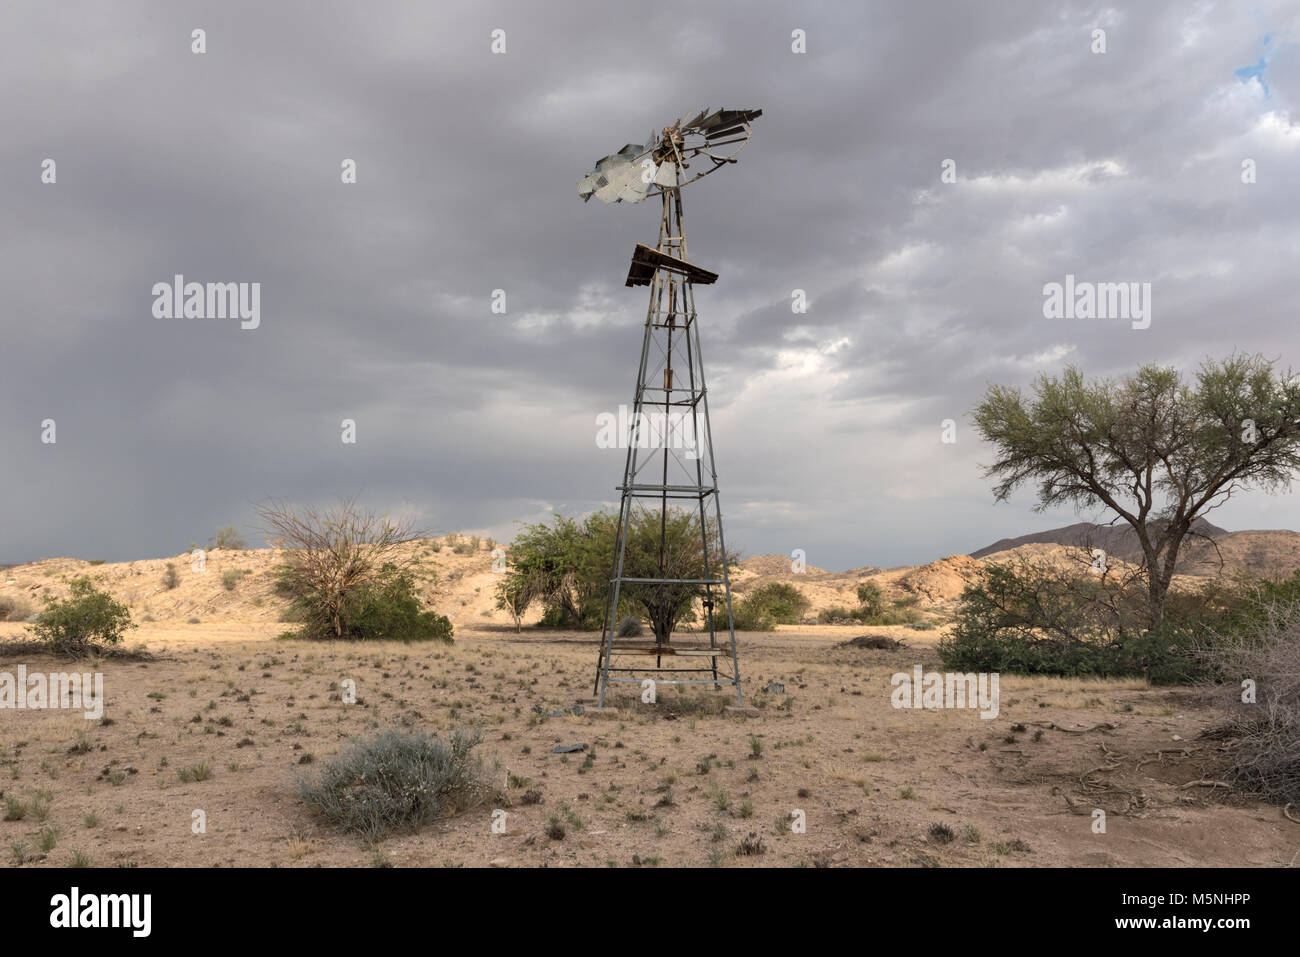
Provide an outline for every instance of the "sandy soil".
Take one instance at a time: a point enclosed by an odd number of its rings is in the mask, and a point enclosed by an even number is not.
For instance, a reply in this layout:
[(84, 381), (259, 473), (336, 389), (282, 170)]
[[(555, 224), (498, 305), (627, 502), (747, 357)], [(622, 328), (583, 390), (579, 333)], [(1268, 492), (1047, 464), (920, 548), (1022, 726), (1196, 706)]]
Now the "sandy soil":
[[(383, 842), (377, 856), (397, 866), (811, 866), (1286, 865), (1300, 854), (1300, 829), (1272, 807), (1187, 782), (1214, 777), (1218, 742), (1196, 737), (1215, 720), (1207, 702), (1186, 689), (1147, 688), (1140, 683), (1002, 678), (1000, 716), (985, 722), (974, 711), (893, 709), (889, 676), (918, 664), (937, 669), (936, 632), (820, 626), (741, 636), (742, 678), (756, 716), (720, 712), (721, 696), (662, 694), (654, 707), (627, 696), (619, 708), (555, 716), (590, 694), (596, 657), (594, 636), (509, 628), (462, 614), (455, 646), (317, 644), (274, 637), (286, 627), (266, 618), (145, 625), (132, 635), (162, 660), (103, 662), (106, 721), (87, 721), (77, 711), (0, 711), (0, 785), (5, 799), (48, 804), (47, 817), (0, 821), (0, 864), (61, 867), (78, 852), (94, 866), (367, 866), (377, 861), (375, 849), (318, 823), (297, 797), (295, 784), (361, 735), (399, 726), (445, 735), (453, 726), (477, 725), (501, 796), (452, 820)], [(843, 648), (842, 641), (868, 631), (893, 634), (911, 643), (898, 652)], [(0, 670), (68, 670), (68, 663), (32, 656), (0, 660)], [(206, 780), (183, 783), (179, 772), (204, 762), (212, 773)], [(342, 703), (337, 683), (355, 679), (359, 703)], [(807, 833), (792, 834), (787, 817), (797, 809), (806, 813)], [(507, 834), (492, 834), (492, 809), (507, 810)], [(553, 816), (567, 821), (562, 840), (545, 833)], [(585, 754), (552, 754), (555, 745), (588, 744)], [(1093, 833), (1093, 810), (1106, 811), (1106, 833)], [(206, 834), (192, 833), (193, 811), (206, 813)], [(40, 850), (45, 828), (54, 828), (52, 849)], [(782, 694), (762, 693), (769, 681), (785, 684)], [(522, 803), (529, 790), (540, 792), (541, 804)], [(19, 634), (22, 625), (3, 624), (0, 634)]]

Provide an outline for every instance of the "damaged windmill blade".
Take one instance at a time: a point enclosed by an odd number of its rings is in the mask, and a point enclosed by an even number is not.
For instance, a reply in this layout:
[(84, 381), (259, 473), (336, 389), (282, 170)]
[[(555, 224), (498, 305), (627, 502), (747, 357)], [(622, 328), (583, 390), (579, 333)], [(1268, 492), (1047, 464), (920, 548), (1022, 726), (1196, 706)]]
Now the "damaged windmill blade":
[(719, 110), (688, 114), (640, 144), (632, 143), (596, 162), (594, 170), (578, 182), (578, 192), (585, 202), (593, 196), (606, 203), (636, 202), (667, 189), (675, 189), (693, 182), (723, 166), (734, 162), (750, 138), (752, 121), (762, 115), (762, 110)]
[[(694, 288), (716, 282), (719, 275), (692, 262), (687, 255), (681, 189), (731, 162), (750, 139), (752, 121), (761, 115), (761, 110), (703, 110), (683, 117), (640, 144), (631, 144), (599, 161), (577, 187), (584, 202), (594, 196), (606, 203), (637, 202), (653, 194), (662, 197), (657, 246), (636, 243), (625, 285), (651, 287), (631, 415), (619, 446), (626, 449), (617, 534), (607, 594), (595, 691), (602, 708), (611, 683), (694, 685), (735, 688), (736, 706), (743, 706), (728, 568)], [(628, 609), (640, 609), (651, 627), (652, 641), (638, 640), (640, 625), (625, 631)], [(673, 639), (678, 622), (703, 621), (697, 638)], [(643, 423), (662, 422), (649, 436), (642, 433)]]

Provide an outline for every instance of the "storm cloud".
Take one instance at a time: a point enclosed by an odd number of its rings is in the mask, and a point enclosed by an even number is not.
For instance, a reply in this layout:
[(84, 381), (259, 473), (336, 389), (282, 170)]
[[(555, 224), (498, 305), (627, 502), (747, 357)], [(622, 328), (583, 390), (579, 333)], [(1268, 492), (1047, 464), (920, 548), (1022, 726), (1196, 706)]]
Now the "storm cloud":
[[(1104, 6), (1067, 2), (817, 4), (589, 3), (8, 3), (0, 13), (0, 278), (5, 289), (0, 377), (0, 560), (66, 555), (114, 560), (172, 555), (230, 522), (260, 545), (251, 504), (273, 496), (318, 503), (355, 493), (372, 506), (411, 515), (429, 531), (470, 530), (510, 539), (517, 523), (613, 503), (622, 453), (596, 447), (596, 417), (632, 400), (646, 291), (622, 285), (633, 244), (655, 240), (658, 204), (583, 204), (574, 186), (598, 158), (702, 106), (764, 109), (739, 163), (683, 191), (691, 257), (722, 277), (697, 293), (728, 542), (748, 553), (804, 551), (817, 567), (915, 563), (1075, 518), (1030, 513), (1031, 496), (996, 506), (979, 466), (989, 458), (967, 416), (988, 382), (1021, 384), (1073, 362), (1092, 375), (1115, 375), (1152, 360), (1193, 370), (1201, 359), (1244, 349), (1300, 366), (1293, 283), (1300, 240), (1300, 11), (1295, 3), (1167, 3)], [(1152, 284), (1152, 323), (1043, 318), (1043, 286), (1065, 278)], [(260, 283), (260, 321), (155, 318), (151, 287), (180, 273), (189, 281)], [(1212, 516), (1224, 528), (1300, 527), (1297, 496), (1242, 496)], [(340, 442), (342, 420), (356, 421), (356, 444)], [(206, 53), (191, 52), (193, 29), (206, 31)], [(341, 164), (356, 161), (356, 184), (341, 183)], [(42, 183), (43, 160), (56, 161), (57, 182)], [(793, 290), (806, 292), (808, 312), (791, 311)], [(956, 442), (940, 441), (945, 419), (956, 421)], [(57, 442), (42, 442), (43, 421), (57, 423)], [(505, 314), (491, 311), (493, 290), (505, 291)], [(505, 53), (492, 52), (492, 31), (504, 30)], [(794, 30), (806, 34), (806, 53), (792, 52)]]

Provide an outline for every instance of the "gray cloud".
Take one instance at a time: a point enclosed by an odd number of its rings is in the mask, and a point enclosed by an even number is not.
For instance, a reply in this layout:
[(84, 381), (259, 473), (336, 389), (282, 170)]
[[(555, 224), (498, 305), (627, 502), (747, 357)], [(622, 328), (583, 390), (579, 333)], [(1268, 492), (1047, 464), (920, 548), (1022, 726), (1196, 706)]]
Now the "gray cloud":
[[(621, 457), (594, 446), (595, 416), (630, 400), (645, 294), (621, 284), (633, 243), (654, 239), (656, 209), (580, 203), (574, 185), (597, 158), (696, 106), (763, 107), (743, 162), (685, 191), (691, 255), (723, 278), (698, 294), (729, 540), (749, 552), (803, 550), (824, 568), (922, 561), (1073, 516), (1031, 516), (1028, 499), (995, 507), (977, 466), (986, 457), (964, 417), (988, 381), (1024, 383), (1069, 361), (1106, 375), (1152, 360), (1188, 365), (1238, 347), (1299, 363), (1291, 286), (1300, 192), (1299, 64), (1296, 6), (1156, 3), (1111, 10), (1078, 3), (818, 5), (668, 3), (652, 18), (633, 5), (559, 4), (10, 4), (0, 15), (0, 159), (6, 215), (0, 238), (4, 325), (0, 559), (62, 554), (114, 558), (171, 554), (229, 521), (256, 537), (249, 503), (273, 495), (317, 501), (356, 491), (378, 506), (414, 511), (431, 530), (484, 529), (507, 538), (515, 521), (594, 508), (613, 499)], [(1065, 275), (1153, 282), (1156, 314), (1150, 329), (1042, 319), (1042, 285)], [(262, 282), (262, 326), (152, 318), (150, 287), (178, 272), (193, 280)], [(1291, 497), (1239, 499), (1215, 518), (1226, 527), (1300, 527), (1300, 505)], [(1233, 75), (1267, 55), (1267, 86)], [(1247, 188), (1237, 175), (1243, 157), (1257, 160), (1260, 182)], [(38, 182), (42, 158), (58, 160), (58, 185)], [(339, 444), (341, 419), (358, 421), (358, 445)], [(58, 421), (58, 445), (39, 443), (42, 419)], [(358, 161), (358, 184), (339, 184), (343, 158)], [(509, 52), (493, 57), (488, 33), (505, 28)], [(208, 53), (189, 53), (192, 28), (207, 29)], [(957, 444), (939, 443), (940, 421), (959, 421)], [(807, 290), (810, 312), (790, 313), (792, 289)], [(789, 52), (793, 28), (807, 30), (808, 54)], [(1107, 30), (1108, 53), (1088, 52), (1095, 27)], [(507, 315), (488, 311), (495, 288), (507, 291)], [(958, 182), (939, 182), (943, 159), (956, 161)]]

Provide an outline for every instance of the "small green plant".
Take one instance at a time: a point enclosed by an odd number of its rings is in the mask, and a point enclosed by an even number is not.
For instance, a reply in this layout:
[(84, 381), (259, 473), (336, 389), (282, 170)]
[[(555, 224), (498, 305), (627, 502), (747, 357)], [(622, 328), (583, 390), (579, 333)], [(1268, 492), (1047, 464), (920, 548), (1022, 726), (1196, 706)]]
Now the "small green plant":
[(178, 769), (178, 778), (182, 783), (201, 782), (207, 780), (212, 777), (212, 771), (210, 765), (206, 762), (199, 762), (199, 763), (186, 767)]
[(165, 567), (165, 571), (162, 578), (162, 585), (167, 590), (172, 590), (179, 586), (180, 579), (174, 563), (168, 562)]
[(69, 582), (69, 597), (64, 600), (46, 596), (46, 607), (37, 617), (32, 629), (36, 637), (57, 653), (82, 656), (105, 645), (119, 644), (126, 629), (134, 627), (129, 610), (106, 593), (96, 589), (89, 578), (81, 577)]
[(55, 827), (51, 825), (46, 825), (40, 831), (38, 837), (38, 846), (43, 853), (48, 853), (52, 851), (57, 844), (59, 835), (59, 830)]
[(53, 793), (49, 790), (39, 790), (32, 800), (30, 805), (32, 817), (41, 822), (46, 821), (50, 813), (53, 801)]
[(941, 844), (947, 844), (952, 842), (956, 836), (954, 830), (947, 824), (943, 822), (937, 822), (931, 824), (928, 829), (929, 838), (936, 843)]
[(1008, 841), (996, 842), (993, 846), (995, 853), (1004, 856), (1008, 856), (1014, 853), (1033, 853), (1032, 848), (1026, 842), (1018, 838)]
[(754, 856), (761, 855), (766, 853), (766, 847), (761, 837), (755, 832), (750, 832), (746, 837), (742, 839), (737, 848), (736, 853), (740, 856)]

